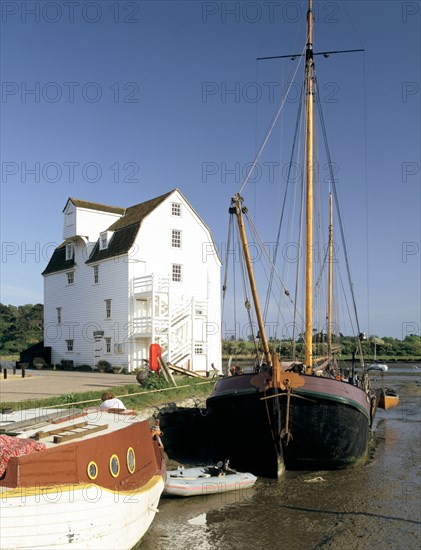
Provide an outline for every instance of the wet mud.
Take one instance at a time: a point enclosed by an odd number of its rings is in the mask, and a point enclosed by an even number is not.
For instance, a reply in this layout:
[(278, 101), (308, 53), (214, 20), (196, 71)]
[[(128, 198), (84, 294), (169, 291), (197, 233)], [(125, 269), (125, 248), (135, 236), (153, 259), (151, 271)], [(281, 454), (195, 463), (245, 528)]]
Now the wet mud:
[[(142, 550), (243, 550), (258, 548), (292, 550), (341, 549), (366, 550), (420, 549), (421, 545), (421, 506), (420, 467), (421, 443), (421, 365), (391, 365), (385, 381), (386, 387), (397, 389), (401, 397), (399, 406), (389, 411), (377, 410), (370, 448), (370, 457), (365, 465), (338, 471), (288, 471), (280, 481), (259, 479), (252, 489), (230, 493), (183, 499), (162, 498), (154, 522), (139, 546)], [(373, 381), (378, 386), (383, 383), (380, 378)]]

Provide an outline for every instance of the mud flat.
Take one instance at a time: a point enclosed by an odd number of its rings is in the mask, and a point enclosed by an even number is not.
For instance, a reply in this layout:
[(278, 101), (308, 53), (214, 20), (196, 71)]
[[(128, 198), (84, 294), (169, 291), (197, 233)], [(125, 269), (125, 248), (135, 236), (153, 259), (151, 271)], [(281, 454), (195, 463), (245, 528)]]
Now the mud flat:
[[(260, 479), (252, 489), (235, 493), (218, 494), (181, 500), (161, 499), (160, 512), (141, 544), (141, 550), (229, 550), (267, 548), (291, 550), (330, 549), (376, 550), (393, 549), (418, 550), (421, 545), (420, 457), (421, 453), (421, 371), (413, 369), (416, 364), (393, 364), (385, 378), (385, 386), (399, 390), (401, 404), (395, 409), (387, 412), (378, 410), (375, 421), (369, 459), (365, 465), (348, 470), (307, 472), (290, 470), (281, 481)], [(381, 384), (380, 377), (375, 383)]]

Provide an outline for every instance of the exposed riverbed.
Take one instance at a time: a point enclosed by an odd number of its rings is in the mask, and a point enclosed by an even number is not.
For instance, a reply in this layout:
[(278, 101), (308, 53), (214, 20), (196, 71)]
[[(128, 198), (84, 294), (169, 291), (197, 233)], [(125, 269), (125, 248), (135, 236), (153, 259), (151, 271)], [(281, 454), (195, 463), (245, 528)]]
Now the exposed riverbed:
[[(259, 548), (290, 550), (331, 549), (376, 550), (393, 549), (418, 550), (421, 544), (420, 518), (421, 514), (420, 484), (421, 428), (421, 364), (392, 364), (385, 378), (386, 387), (397, 389), (400, 395), (400, 405), (388, 412), (379, 410), (376, 416), (369, 461), (363, 466), (348, 470), (311, 472), (288, 471), (280, 481), (259, 479), (253, 488), (245, 491), (184, 499), (171, 499), (163, 497), (153, 524), (139, 546), (143, 550), (245, 550)], [(381, 378), (376, 379), (377, 386), (381, 384)]]

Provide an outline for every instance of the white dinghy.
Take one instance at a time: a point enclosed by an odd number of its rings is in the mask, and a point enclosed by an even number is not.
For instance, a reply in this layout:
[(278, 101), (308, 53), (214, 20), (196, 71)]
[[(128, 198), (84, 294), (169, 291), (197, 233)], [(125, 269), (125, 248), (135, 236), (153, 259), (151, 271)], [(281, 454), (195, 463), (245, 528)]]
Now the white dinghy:
[(227, 460), (225, 463), (220, 462), (215, 466), (207, 466), (188, 468), (180, 467), (176, 470), (168, 471), (164, 490), (164, 494), (174, 496), (179, 496), (184, 497), (215, 494), (229, 491), (242, 490), (250, 488), (254, 485), (257, 479), (253, 474), (238, 472), (229, 468), (229, 464)]

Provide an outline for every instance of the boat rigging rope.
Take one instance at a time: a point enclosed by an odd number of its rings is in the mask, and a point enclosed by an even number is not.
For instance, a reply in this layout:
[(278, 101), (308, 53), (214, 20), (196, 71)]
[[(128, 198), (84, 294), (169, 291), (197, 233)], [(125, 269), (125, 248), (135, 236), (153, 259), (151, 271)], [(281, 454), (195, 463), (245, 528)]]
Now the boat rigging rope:
[[(239, 258), (240, 266), (241, 270), (243, 291), (244, 295), (244, 302), (248, 318), (253, 343), (255, 348), (257, 362), (259, 352), (255, 334), (252, 314), (252, 310), (250, 300), (248, 296), (248, 292), (250, 291), (250, 284), (248, 285), (246, 283), (250, 281), (246, 275), (246, 269), (244, 256), (240, 251)], [(238, 242), (241, 243), (238, 226), (237, 229), (237, 234)]]
[[(333, 173), (332, 164), (329, 147), (328, 145), (326, 129), (323, 116), (322, 106), (320, 101), (317, 101), (317, 105), (319, 114), (326, 154), (328, 162), (329, 175), (333, 193), (336, 209), (338, 216), (339, 226), (344, 253), (349, 285), (352, 301), (354, 313), (358, 334), (361, 332), (360, 328), (358, 315), (352, 281), (347, 248), (345, 237), (344, 228), (340, 208), (337, 192), (335, 181)], [(315, 80), (315, 85), (317, 92), (317, 97), (319, 97), (319, 87), (316, 77)]]
[(291, 181), (291, 171), (293, 164), (299, 128), (299, 124), (301, 119), (302, 103), (303, 88), (301, 86), (301, 91), (299, 103), (299, 107), (293, 140), (293, 144), (288, 169), (286, 185), (278, 228), (275, 244), (275, 248), (273, 256), (272, 265), (269, 281), (264, 308), (263, 318), (266, 319), (268, 311), (270, 296), (272, 291), (274, 272), (274, 267), (276, 263), (279, 248), (281, 231), (284, 215), (289, 186)]
[(246, 218), (255, 237), (260, 247), (267, 262), (272, 266), (274, 275), (277, 277), (274, 280), (278, 282), (278, 287), (282, 290), (285, 297), (286, 302), (294, 306), (294, 301), (291, 297), (290, 292), (285, 285), (282, 280), (276, 268), (270, 260), (270, 256), (265, 245), (262, 241), (248, 213), (245, 214)]
[(338, 269), (338, 277), (341, 285), (342, 293), (344, 300), (350, 323), (352, 332), (353, 332), (354, 336), (357, 336), (358, 334), (356, 331), (354, 327), (353, 319), (351, 314), (348, 302), (346, 293), (344, 288), (344, 284), (340, 273)]
[(281, 433), (281, 437), (285, 442), (286, 447), (293, 438), (292, 434), (289, 429), (290, 406), (290, 401), (292, 389), (287, 379), (285, 382), (285, 387), (287, 391), (286, 395), (287, 397), (286, 411), (285, 426)]
[[(278, 284), (279, 289), (283, 291), (283, 295), (285, 295), (285, 301), (287, 306), (293, 306), (294, 310), (295, 320), (298, 315), (300, 321), (304, 324), (304, 320), (303, 316), (296, 307), (295, 301), (291, 298), (289, 290), (287, 289), (282, 280), (276, 269), (276, 266), (274, 266), (274, 274), (277, 277), (274, 279)], [(271, 264), (270, 257), (266, 247), (259, 236), (258, 232), (248, 214), (246, 212), (245, 216), (256, 239), (262, 251), (264, 256), (269, 264)], [(273, 296), (283, 321), (285, 324), (285, 320), (281, 312), (280, 305), (275, 295)], [(305, 341), (303, 345), (305, 349)]]
[[(229, 267), (229, 257), (232, 252), (233, 256), (233, 282), (234, 304), (234, 338), (237, 339), (237, 323), (236, 300), (236, 288), (235, 265), (235, 247), (234, 232), (233, 217), (229, 216), (229, 221), (227, 243), (225, 258), (225, 268), (223, 288), (222, 287), (223, 293), (221, 319), (222, 324), (224, 319), (225, 302), (227, 286), (228, 273)], [(231, 241), (234, 247), (231, 252)]]
[(229, 260), (230, 247), (231, 241), (232, 227), (232, 223), (233, 219), (231, 215), (229, 218), (227, 245), (225, 257), (225, 269), (223, 286), (222, 291), (223, 289), (223, 304), (224, 302), (227, 287), (228, 270)]
[(239, 192), (240, 196), (241, 195), (249, 180), (263, 152), (270, 137), (279, 117), (284, 106), (289, 93), (303, 58), (306, 47), (306, 44), (302, 51), (299, 62), (290, 81), (287, 89), (280, 101), (279, 107), (276, 111), (269, 128), (263, 141), (257, 153), (257, 154), (248, 171)]

